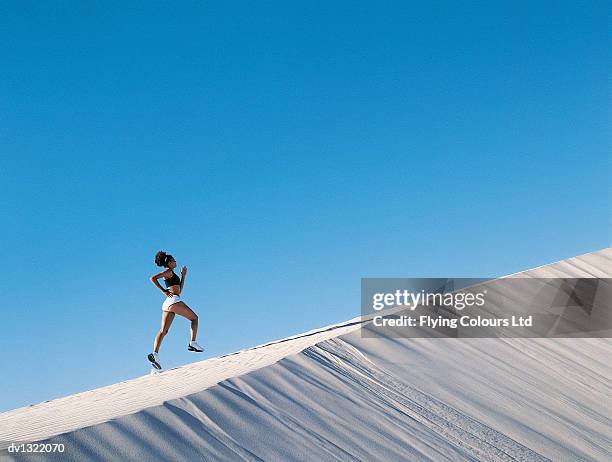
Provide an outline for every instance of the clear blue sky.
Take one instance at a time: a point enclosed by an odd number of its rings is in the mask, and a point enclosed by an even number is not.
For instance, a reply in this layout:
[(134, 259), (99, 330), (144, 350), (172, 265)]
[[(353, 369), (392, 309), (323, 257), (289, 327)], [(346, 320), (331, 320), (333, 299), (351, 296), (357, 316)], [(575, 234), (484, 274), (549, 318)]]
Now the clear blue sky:
[(0, 7), (0, 134), (3, 225), (0, 230), (3, 256), (0, 411), (30, 404), (146, 374), (154, 335), (159, 327), (163, 297), (147, 279), (158, 270), (153, 261), (156, 250), (165, 249), (190, 268), (183, 297), (200, 315), (204, 356), (187, 353), (188, 321), (177, 318), (160, 352), (167, 368), (233, 351), (359, 315), (360, 277), (487, 277), (504, 275), (611, 245), (610, 18), (609, 2), (375, 2), (144, 2), (140, 3), (74, 2), (64, 5), (4, 1)]

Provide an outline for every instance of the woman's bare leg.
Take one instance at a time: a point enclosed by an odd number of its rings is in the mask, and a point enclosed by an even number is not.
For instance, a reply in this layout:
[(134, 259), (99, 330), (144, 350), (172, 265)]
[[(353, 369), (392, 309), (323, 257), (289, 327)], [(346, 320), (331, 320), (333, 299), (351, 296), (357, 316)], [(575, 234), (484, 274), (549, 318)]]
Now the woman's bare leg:
[(157, 353), (159, 352), (159, 348), (172, 323), (175, 316), (175, 313), (172, 312), (162, 311), (162, 316), (161, 327), (155, 338), (154, 345), (154, 352)]
[(198, 329), (198, 318), (197, 314), (190, 309), (184, 302), (179, 302), (168, 307), (175, 313), (186, 318), (191, 321), (191, 340), (195, 342), (196, 338)]

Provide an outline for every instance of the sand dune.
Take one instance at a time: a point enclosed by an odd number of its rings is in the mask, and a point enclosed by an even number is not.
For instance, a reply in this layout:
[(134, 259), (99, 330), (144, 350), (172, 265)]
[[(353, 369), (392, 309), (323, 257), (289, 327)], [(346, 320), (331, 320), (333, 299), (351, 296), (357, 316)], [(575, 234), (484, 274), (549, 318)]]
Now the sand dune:
[[(612, 339), (604, 338), (516, 339), (362, 338), (359, 317), (352, 320), (218, 358), (214, 358), (153, 375), (0, 414), (0, 448), (6, 448), (9, 442), (40, 441), (65, 444), (65, 453), (60, 456), (0, 453), (1, 460), (187, 460), (450, 460), (612, 460), (612, 407), (611, 368)], [(606, 249), (513, 275), (524, 277), (612, 277), (612, 249)]]

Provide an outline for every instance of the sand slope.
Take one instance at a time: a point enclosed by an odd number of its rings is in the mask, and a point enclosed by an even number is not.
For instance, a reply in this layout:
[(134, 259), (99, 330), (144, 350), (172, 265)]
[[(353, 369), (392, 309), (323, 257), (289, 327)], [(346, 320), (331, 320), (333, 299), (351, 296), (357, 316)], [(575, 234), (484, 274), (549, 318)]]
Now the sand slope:
[[(67, 449), (61, 460), (424, 460), (612, 460), (612, 436), (611, 339), (424, 339), (361, 338), (359, 318), (347, 322), (247, 350), (72, 396), (0, 414), (0, 442), (45, 440), (64, 443)], [(521, 276), (564, 277), (612, 276), (612, 248), (527, 271)], [(17, 456), (2, 452), (1, 460), (60, 460), (56, 455)]]

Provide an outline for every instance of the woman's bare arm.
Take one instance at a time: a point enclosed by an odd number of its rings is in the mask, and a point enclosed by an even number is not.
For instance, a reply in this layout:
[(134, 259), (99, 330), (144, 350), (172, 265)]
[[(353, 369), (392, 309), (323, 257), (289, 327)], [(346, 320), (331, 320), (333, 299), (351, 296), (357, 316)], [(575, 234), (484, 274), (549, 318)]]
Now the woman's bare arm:
[(168, 295), (169, 291), (168, 290), (163, 288), (158, 281), (158, 279), (163, 278), (163, 277), (168, 275), (169, 269), (167, 269), (163, 271), (154, 275), (149, 280), (165, 294)]
[(183, 288), (183, 287), (186, 276), (187, 271), (187, 267), (185, 266), (184, 265), (181, 269), (181, 276), (180, 287), (181, 293)]

